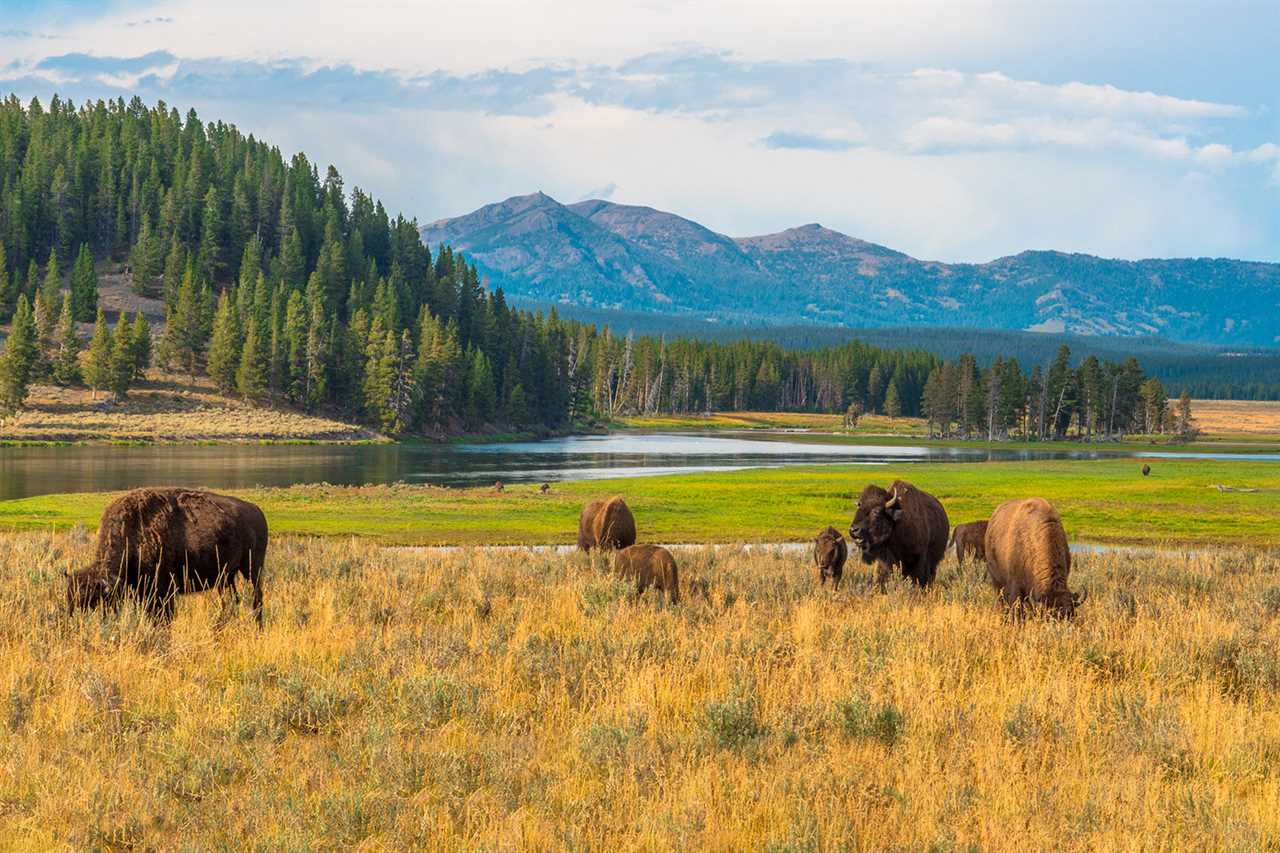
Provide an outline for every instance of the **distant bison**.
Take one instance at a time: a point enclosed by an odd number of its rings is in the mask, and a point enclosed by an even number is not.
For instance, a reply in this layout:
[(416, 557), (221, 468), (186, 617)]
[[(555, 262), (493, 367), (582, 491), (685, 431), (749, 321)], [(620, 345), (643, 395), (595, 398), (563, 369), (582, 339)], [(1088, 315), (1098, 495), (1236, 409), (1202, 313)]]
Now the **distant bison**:
[(1026, 603), (1042, 606), (1059, 615), (1070, 617), (1085, 598), (1085, 594), (1072, 594), (1067, 586), (1071, 557), (1066, 535), (1059, 515), (1048, 502), (1039, 497), (1002, 503), (991, 516), (985, 538), (986, 564), (991, 581), (1008, 607), (1014, 608)]
[(633, 545), (617, 551), (613, 557), (613, 569), (621, 577), (635, 580), (637, 597), (650, 587), (666, 592), (670, 603), (679, 603), (679, 587), (677, 566), (671, 553), (663, 547), (650, 545)]
[(833, 582), (833, 589), (838, 588), (842, 577), (844, 565), (847, 559), (847, 546), (843, 536), (832, 527), (828, 527), (816, 537), (814, 549), (814, 560), (819, 572), (820, 585), (824, 586), (828, 579)]
[(864, 564), (877, 566), (877, 582), (881, 590), (894, 566), (900, 566), (903, 575), (919, 586), (926, 586), (934, 580), (938, 563), (944, 558), (948, 540), (949, 524), (945, 511), (936, 498), (904, 481), (895, 481), (888, 491), (878, 486), (868, 484), (859, 497), (856, 512), (850, 527), (850, 537), (860, 550)]
[(1144, 464), (1142, 467), (1141, 472), (1144, 477), (1149, 476), (1151, 469), (1149, 464)]
[(977, 561), (985, 561), (985, 546), (984, 541), (988, 522), (984, 520), (956, 525), (952, 532), (950, 544), (954, 543), (956, 561), (962, 565), (971, 558)]
[(257, 623), (262, 626), (262, 568), (269, 537), (265, 517), (257, 506), (235, 498), (196, 490), (145, 488), (129, 492), (109, 504), (102, 514), (94, 560), (90, 566), (67, 576), (68, 609), (118, 604), (126, 594), (135, 597), (149, 614), (167, 623), (173, 618), (178, 594), (213, 589), (223, 592), (229, 588), (237, 604), (240, 596), (235, 584), (236, 574), (243, 575), (252, 586), (252, 607)]
[(590, 502), (581, 512), (579, 526), (578, 546), (580, 550), (587, 551), (595, 548), (607, 550), (623, 549), (636, 543), (636, 525), (633, 515), (621, 497), (615, 496), (603, 501)]

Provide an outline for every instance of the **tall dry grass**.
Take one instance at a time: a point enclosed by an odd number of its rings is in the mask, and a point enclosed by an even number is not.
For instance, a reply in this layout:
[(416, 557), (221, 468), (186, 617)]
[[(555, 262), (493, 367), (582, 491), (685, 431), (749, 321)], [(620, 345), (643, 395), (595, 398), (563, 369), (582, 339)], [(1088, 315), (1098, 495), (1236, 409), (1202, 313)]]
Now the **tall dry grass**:
[(1261, 849), (1280, 845), (1280, 555), (1239, 550), (1176, 556), (1100, 555), (1079, 558), (1074, 583), (1092, 591), (1077, 622), (1005, 621), (980, 573), (945, 564), (935, 589), (874, 594), (859, 567), (837, 595), (822, 594), (807, 560), (777, 553), (679, 550), (686, 598), (673, 608), (651, 593), (641, 600), (585, 557), (464, 551), (443, 555), (378, 550), (361, 541), (284, 540), (272, 545), (264, 632), (244, 615), (219, 633), (209, 595), (185, 598), (171, 631), (150, 627), (133, 610), (68, 618), (60, 606), (58, 573), (88, 555), (87, 536), (13, 534), (0, 539), (0, 837), (20, 847), (255, 848), (683, 849)]

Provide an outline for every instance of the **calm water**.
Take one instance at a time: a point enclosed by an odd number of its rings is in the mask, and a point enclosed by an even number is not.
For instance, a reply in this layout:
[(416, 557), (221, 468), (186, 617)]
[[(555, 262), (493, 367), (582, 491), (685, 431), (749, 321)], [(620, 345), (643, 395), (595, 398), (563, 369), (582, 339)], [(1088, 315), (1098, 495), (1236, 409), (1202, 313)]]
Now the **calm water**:
[[(146, 485), (187, 485), (226, 489), (319, 482), (349, 485), (398, 481), (460, 486), (489, 484), (498, 479), (508, 482), (536, 482), (804, 464), (873, 464), (937, 461), (963, 462), (1102, 458), (1114, 453), (824, 444), (818, 439), (800, 441), (781, 435), (628, 434), (480, 445), (71, 447), (55, 448), (0, 448), (0, 500), (52, 493), (116, 490)], [(1145, 453), (1146, 458), (1168, 455), (1278, 462), (1279, 455), (1187, 454)]]

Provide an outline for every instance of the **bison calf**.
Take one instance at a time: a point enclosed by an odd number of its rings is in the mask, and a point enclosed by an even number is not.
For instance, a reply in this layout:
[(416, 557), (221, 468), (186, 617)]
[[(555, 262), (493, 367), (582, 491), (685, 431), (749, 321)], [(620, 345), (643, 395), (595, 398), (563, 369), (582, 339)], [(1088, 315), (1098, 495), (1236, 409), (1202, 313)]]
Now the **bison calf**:
[(624, 578), (635, 579), (637, 597), (651, 586), (667, 593), (670, 604), (675, 604), (679, 601), (678, 572), (674, 558), (668, 550), (660, 546), (646, 545), (633, 545), (615, 552), (613, 559), (614, 572)]
[(580, 515), (579, 525), (578, 548), (583, 551), (588, 551), (594, 548), (609, 550), (626, 548), (636, 543), (636, 525), (633, 515), (621, 497), (615, 496), (603, 501), (595, 501), (586, 505)]
[(262, 624), (262, 568), (268, 541), (267, 523), (259, 507), (236, 498), (187, 489), (146, 489), (132, 490), (109, 504), (102, 514), (93, 564), (66, 577), (69, 610), (106, 605), (116, 606), (125, 595), (136, 597), (149, 614), (167, 623), (173, 618), (178, 594), (210, 589), (229, 590), (237, 603), (236, 575), (243, 575), (252, 587), (252, 606), (258, 625)]
[(820, 586), (824, 586), (828, 579), (833, 582), (833, 589), (837, 589), (842, 578), (843, 568), (847, 558), (847, 546), (843, 536), (832, 527), (828, 527), (816, 537), (814, 549), (814, 560), (819, 572)]
[(1048, 502), (1038, 497), (1005, 502), (998, 507), (989, 520), (985, 538), (985, 558), (990, 579), (1006, 605), (1013, 609), (1025, 603), (1042, 606), (1058, 615), (1070, 617), (1086, 595), (1071, 593), (1067, 586), (1071, 557), (1066, 535), (1059, 515)]
[(856, 512), (849, 531), (851, 539), (860, 548), (863, 563), (877, 566), (877, 583), (882, 592), (894, 566), (900, 566), (902, 574), (919, 586), (927, 586), (934, 580), (938, 563), (944, 558), (948, 541), (949, 523), (944, 509), (935, 497), (903, 481), (894, 481), (889, 491), (872, 484), (865, 487), (858, 500)]
[(953, 543), (957, 562), (962, 565), (971, 558), (977, 561), (985, 561), (985, 537), (988, 521), (977, 521), (956, 525), (952, 532), (951, 543)]

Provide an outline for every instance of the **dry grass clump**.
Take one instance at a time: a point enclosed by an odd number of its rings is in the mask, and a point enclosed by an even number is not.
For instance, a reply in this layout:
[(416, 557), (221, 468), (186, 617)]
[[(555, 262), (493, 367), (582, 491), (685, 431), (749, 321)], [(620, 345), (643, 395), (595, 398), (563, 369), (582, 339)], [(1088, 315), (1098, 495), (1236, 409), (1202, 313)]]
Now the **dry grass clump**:
[(781, 552), (678, 549), (686, 600), (673, 608), (606, 575), (603, 558), (464, 550), (442, 555), (375, 549), (360, 540), (281, 539), (269, 559), (265, 631), (255, 631), (247, 614), (218, 633), (212, 596), (186, 597), (170, 632), (150, 627), (133, 610), (68, 618), (60, 606), (59, 572), (88, 556), (88, 536), (74, 533), (0, 537), (0, 836), (19, 846), (303, 849), (369, 847), (592, 849), (1260, 849), (1280, 844), (1280, 556), (1235, 549), (1173, 556), (1082, 555), (1072, 582), (1092, 590), (1077, 622), (1006, 622), (979, 571), (945, 564), (935, 589), (873, 594), (864, 571), (853, 567), (840, 594), (821, 593), (808, 560)]
[(131, 389), (125, 400), (117, 401), (108, 393), (101, 391), (95, 401), (89, 389), (35, 386), (25, 410), (3, 421), (0, 438), (6, 441), (54, 442), (160, 442), (315, 441), (359, 441), (379, 438), (374, 432), (360, 426), (289, 410), (255, 405), (219, 394), (207, 377), (195, 378), (149, 370), (148, 380)]

